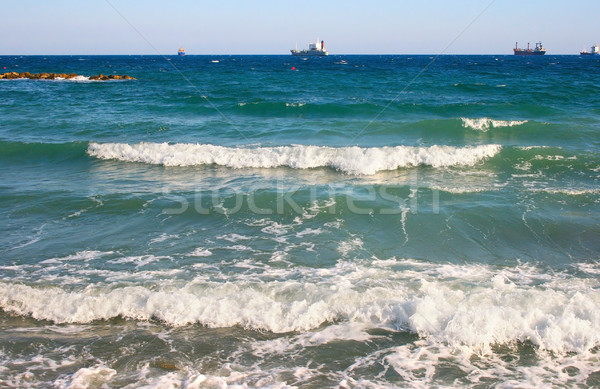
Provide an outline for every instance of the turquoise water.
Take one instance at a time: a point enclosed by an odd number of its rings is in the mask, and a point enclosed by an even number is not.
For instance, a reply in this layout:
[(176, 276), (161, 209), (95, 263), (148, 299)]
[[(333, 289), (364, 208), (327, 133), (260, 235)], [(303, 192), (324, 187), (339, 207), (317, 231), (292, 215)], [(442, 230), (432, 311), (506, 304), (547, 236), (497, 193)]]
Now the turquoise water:
[(137, 56), (3, 57), (0, 62), (3, 71), (127, 74), (138, 80), (99, 82), (86, 80), (0, 80), (0, 377), (0, 387), (228, 387), (315, 388), (460, 387), (592, 387), (600, 385), (600, 151), (600, 60), (570, 56), (518, 58), (510, 56), (337, 56), (304, 59), (286, 56)]

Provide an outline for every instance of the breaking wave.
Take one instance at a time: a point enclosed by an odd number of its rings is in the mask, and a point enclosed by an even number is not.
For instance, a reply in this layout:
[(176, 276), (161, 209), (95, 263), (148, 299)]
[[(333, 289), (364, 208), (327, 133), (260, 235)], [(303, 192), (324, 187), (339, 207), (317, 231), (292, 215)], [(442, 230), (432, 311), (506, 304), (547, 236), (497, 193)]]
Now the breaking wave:
[(144, 321), (157, 319), (171, 326), (180, 326), (198, 323), (213, 328), (239, 326), (278, 333), (315, 330), (325, 323), (346, 323), (365, 328), (382, 328), (397, 331), (409, 331), (436, 342), (485, 352), (495, 344), (504, 344), (516, 341), (529, 341), (546, 351), (582, 353), (600, 345), (600, 295), (593, 271), (597, 271), (598, 265), (588, 265), (591, 275), (584, 278), (575, 278), (566, 273), (550, 278), (539, 268), (523, 265), (502, 269), (481, 265), (443, 265), (391, 259), (361, 262), (341, 262), (332, 268), (316, 270), (304, 268), (291, 270), (300, 278), (294, 280), (282, 269), (265, 269), (268, 280), (256, 282), (241, 274), (225, 282), (215, 282), (199, 278), (181, 283), (159, 282), (153, 286), (113, 286), (97, 284), (78, 290), (0, 282), (0, 307), (7, 312), (60, 323), (86, 323), (118, 317)]
[(521, 125), (527, 123), (527, 120), (521, 121), (507, 121), (490, 119), (485, 117), (483, 118), (461, 118), (463, 127), (481, 131), (487, 131), (491, 128), (510, 127)]
[(426, 165), (434, 167), (469, 166), (496, 155), (502, 147), (496, 144), (460, 147), (435, 145), (428, 147), (402, 146), (365, 148), (361, 147), (336, 147), (297, 145), (273, 147), (228, 147), (204, 144), (139, 143), (135, 144), (115, 143), (90, 143), (87, 151), (89, 155), (97, 158), (171, 166), (219, 165), (234, 168), (263, 168), (288, 167), (296, 169), (306, 169), (324, 167), (329, 167), (345, 173), (357, 175), (371, 175), (381, 171), (394, 170), (399, 168)]

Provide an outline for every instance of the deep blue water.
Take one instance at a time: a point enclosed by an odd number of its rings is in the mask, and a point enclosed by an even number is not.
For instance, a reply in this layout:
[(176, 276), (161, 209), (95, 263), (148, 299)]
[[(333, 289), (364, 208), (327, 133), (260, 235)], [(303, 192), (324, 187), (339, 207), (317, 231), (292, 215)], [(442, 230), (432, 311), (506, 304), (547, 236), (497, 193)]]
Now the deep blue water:
[[(135, 387), (417, 387), (430, 386), (471, 387), (596, 386), (600, 384), (600, 263), (600, 60), (575, 56), (514, 57), (508, 56), (335, 56), (305, 59), (288, 56), (214, 56), (170, 57), (146, 56), (60, 56), (0, 57), (2, 71), (78, 73), (78, 80), (0, 80), (0, 369), (0, 387), (84, 386)], [(97, 74), (130, 74), (132, 81), (89, 81), (86, 77)]]

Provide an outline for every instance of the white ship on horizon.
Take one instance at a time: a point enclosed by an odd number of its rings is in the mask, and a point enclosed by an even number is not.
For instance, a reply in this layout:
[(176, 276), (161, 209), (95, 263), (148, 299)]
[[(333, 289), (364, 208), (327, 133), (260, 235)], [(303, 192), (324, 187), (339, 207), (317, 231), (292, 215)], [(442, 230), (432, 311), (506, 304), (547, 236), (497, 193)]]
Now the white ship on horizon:
[(315, 43), (308, 43), (308, 49), (301, 50), (295, 49), (290, 50), (293, 56), (326, 56), (329, 54), (325, 48), (323, 39), (320, 43), (318, 39)]

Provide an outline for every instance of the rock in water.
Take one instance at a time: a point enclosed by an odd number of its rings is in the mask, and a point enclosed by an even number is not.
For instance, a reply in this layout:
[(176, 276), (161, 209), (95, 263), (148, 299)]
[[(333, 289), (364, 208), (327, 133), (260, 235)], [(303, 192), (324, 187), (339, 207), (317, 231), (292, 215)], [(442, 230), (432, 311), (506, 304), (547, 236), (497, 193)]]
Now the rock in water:
[[(79, 76), (75, 73), (68, 74), (64, 73), (42, 73), (32, 74), (28, 72), (16, 73), (18, 72), (8, 72), (0, 75), (0, 79), (44, 79), (53, 80), (58, 78), (63, 79), (72, 79)], [(99, 75), (94, 75), (89, 77), (89, 80), (100, 80), (104, 81), (109, 80), (134, 80), (136, 79), (127, 75), (105, 75), (101, 74)]]

